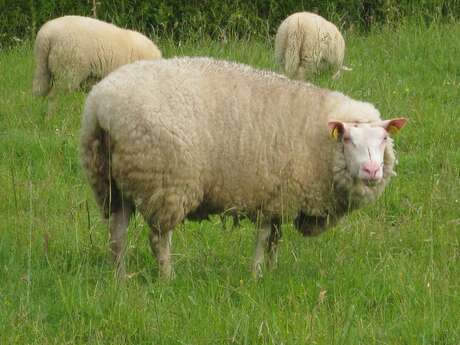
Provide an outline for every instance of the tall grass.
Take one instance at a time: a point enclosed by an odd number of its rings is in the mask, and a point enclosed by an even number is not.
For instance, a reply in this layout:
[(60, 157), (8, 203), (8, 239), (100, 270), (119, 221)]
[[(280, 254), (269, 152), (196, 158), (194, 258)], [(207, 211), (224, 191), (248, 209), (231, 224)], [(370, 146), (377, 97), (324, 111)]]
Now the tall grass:
[(280, 0), (210, 0), (200, 1), (178, 0), (102, 0), (98, 1), (90, 0), (81, 1), (67, 0), (18, 0), (12, 1), (0, 0), (0, 47), (12, 45), (19, 39), (34, 37), (38, 29), (48, 20), (68, 14), (88, 16), (94, 16), (94, 4), (98, 18), (122, 26), (136, 29), (150, 35), (172, 35), (177, 39), (208, 36), (214, 39), (230, 36), (241, 38), (257, 37), (262, 38), (268, 34), (272, 35), (282, 20), (292, 13), (303, 11), (315, 12), (332, 21), (342, 28), (352, 27), (367, 30), (373, 25), (380, 24), (398, 23), (408, 18), (420, 18), (424, 23), (445, 22), (460, 18), (460, 0), (381, 0), (377, 1), (349, 0)]
[[(346, 64), (354, 68), (336, 82), (322, 76), (314, 82), (375, 103), (385, 117), (408, 116), (411, 122), (396, 139), (399, 160), (398, 175), (377, 203), (348, 216), (334, 228), (318, 238), (304, 239), (287, 224), (281, 248), (279, 268), (257, 282), (251, 281), (249, 272), (254, 236), (253, 226), (246, 221), (237, 229), (223, 229), (217, 217), (202, 223), (189, 222), (175, 232), (173, 243), (176, 279), (166, 284), (156, 280), (157, 267), (147, 245), (147, 228), (140, 217), (130, 224), (127, 266), (134, 276), (122, 284), (116, 281), (108, 254), (106, 230), (81, 171), (78, 158), (78, 132), (84, 94), (78, 93), (61, 98), (57, 116), (46, 118), (46, 103), (31, 96), (33, 61), (29, 44), (15, 47), (0, 54), (0, 280), (0, 344), (380, 344), (460, 344), (460, 97), (460, 24), (424, 26), (404, 24), (398, 28), (381, 27), (363, 36), (349, 31)], [(166, 57), (177, 55), (207, 55), (244, 62), (261, 68), (276, 69), (271, 41), (184, 41), (176, 44), (166, 40), (159, 43)]]

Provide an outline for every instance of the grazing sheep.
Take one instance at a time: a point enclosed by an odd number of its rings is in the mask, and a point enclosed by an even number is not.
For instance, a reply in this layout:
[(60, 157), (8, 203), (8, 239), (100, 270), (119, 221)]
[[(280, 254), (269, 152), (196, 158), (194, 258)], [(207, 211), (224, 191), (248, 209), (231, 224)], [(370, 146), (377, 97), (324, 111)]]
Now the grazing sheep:
[(264, 251), (269, 253), (269, 264), (275, 264), (281, 221), (295, 220), (295, 224), (303, 233), (312, 234), (332, 225), (348, 211), (373, 201), (381, 194), (393, 173), (395, 159), (392, 142), (387, 133), (403, 127), (406, 119), (381, 120), (379, 113), (371, 104), (353, 100), (343, 94), (315, 87), (308, 83), (293, 81), (274, 73), (253, 69), (245, 65), (205, 58), (176, 58), (168, 60), (141, 61), (120, 68), (94, 87), (87, 98), (82, 120), (80, 151), (82, 164), (103, 214), (109, 221), (112, 253), (119, 272), (125, 272), (122, 261), (125, 235), (129, 220), (136, 208), (151, 228), (150, 245), (159, 262), (160, 276), (169, 277), (171, 273), (170, 248), (172, 229), (184, 219), (205, 219), (210, 214), (231, 210), (244, 215), (257, 224), (259, 231), (253, 266), (254, 275), (259, 275), (264, 261)]
[(322, 17), (316, 14), (307, 12), (301, 12), (290, 15), (282, 22), (278, 29), (275, 40), (275, 58), (288, 76), (292, 78), (302, 79), (306, 77), (310, 78), (316, 73), (329, 67), (335, 72), (334, 77), (339, 76), (341, 69), (350, 69), (342, 66), (344, 57), (345, 47), (345, 42), (340, 32), (336, 26)]
[(123, 29), (111, 24), (91, 18), (78, 16), (63, 16), (49, 21), (42, 26), (37, 35), (34, 49), (36, 66), (33, 84), (33, 95), (44, 96), (48, 95), (52, 98), (59, 91), (69, 91), (76, 90), (83, 82), (101, 79), (119, 66), (139, 60), (146, 59), (156, 59), (161, 58), (161, 52), (153, 42), (139, 32)]

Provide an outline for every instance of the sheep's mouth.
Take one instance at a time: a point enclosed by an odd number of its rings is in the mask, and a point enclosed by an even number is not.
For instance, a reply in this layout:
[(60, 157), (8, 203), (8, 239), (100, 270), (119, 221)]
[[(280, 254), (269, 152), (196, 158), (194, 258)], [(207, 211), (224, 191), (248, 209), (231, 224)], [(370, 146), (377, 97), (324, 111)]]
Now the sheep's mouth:
[(372, 188), (378, 185), (382, 180), (383, 179), (369, 179), (357, 177), (355, 177), (354, 180), (355, 184), (364, 186), (370, 188)]
[(374, 187), (381, 181), (378, 179), (364, 179), (362, 180), (364, 184), (365, 185), (368, 187)]

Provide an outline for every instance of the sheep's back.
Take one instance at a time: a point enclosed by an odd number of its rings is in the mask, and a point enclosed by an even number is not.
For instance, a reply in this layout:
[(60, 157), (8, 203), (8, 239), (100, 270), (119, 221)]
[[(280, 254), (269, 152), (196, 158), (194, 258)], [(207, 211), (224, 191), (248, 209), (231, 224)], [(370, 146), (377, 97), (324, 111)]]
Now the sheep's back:
[[(64, 16), (47, 22), (41, 29), (38, 34), (47, 37), (51, 43), (50, 62), (50, 70), (55, 71), (69, 69), (69, 66), (80, 74), (90, 73), (95, 77), (103, 77), (116, 68), (136, 60), (146, 58), (159, 58), (161, 54), (154, 44), (144, 35), (120, 28), (112, 24), (86, 17), (76, 16)], [(144, 49), (137, 49), (139, 47)]]

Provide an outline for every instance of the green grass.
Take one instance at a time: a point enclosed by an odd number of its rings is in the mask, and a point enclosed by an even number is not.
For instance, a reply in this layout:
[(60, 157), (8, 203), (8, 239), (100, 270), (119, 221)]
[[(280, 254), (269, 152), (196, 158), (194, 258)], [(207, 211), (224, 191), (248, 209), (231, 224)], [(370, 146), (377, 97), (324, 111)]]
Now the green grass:
[[(385, 117), (407, 116), (411, 121), (396, 139), (399, 160), (398, 175), (378, 202), (343, 219), (338, 226), (317, 238), (304, 239), (287, 224), (281, 248), (279, 268), (257, 282), (251, 281), (249, 269), (253, 247), (254, 228), (246, 221), (240, 228), (223, 230), (217, 217), (202, 223), (189, 222), (175, 232), (173, 243), (176, 279), (167, 284), (157, 281), (157, 265), (149, 252), (146, 226), (139, 217), (130, 226), (127, 268), (136, 275), (121, 284), (115, 279), (107, 248), (107, 232), (82, 173), (78, 157), (79, 121), (85, 94), (77, 93), (60, 99), (58, 115), (46, 118), (46, 103), (31, 96), (33, 58), (30, 46), (24, 45), (0, 53), (0, 344), (397, 344), (460, 345), (460, 24), (423, 27), (407, 24), (395, 29), (379, 28), (364, 36), (348, 32), (347, 65), (354, 68), (337, 81), (321, 76), (314, 83), (342, 91), (354, 97), (374, 102)], [(275, 69), (272, 42), (232, 41), (222, 43), (205, 41), (199, 42), (159, 42), (166, 57), (177, 55), (206, 55), (239, 61), (263, 68)]]

